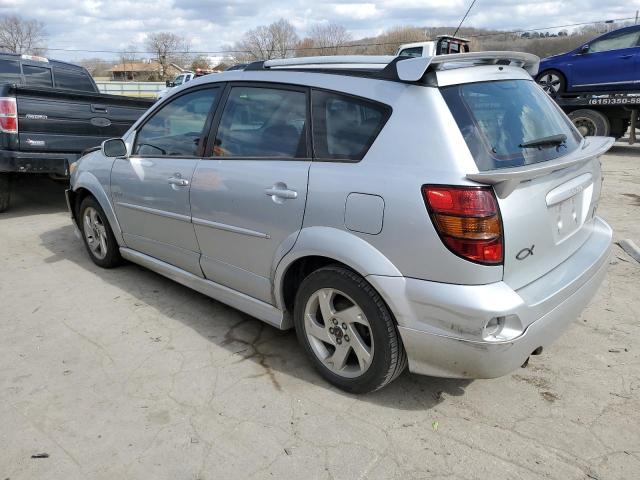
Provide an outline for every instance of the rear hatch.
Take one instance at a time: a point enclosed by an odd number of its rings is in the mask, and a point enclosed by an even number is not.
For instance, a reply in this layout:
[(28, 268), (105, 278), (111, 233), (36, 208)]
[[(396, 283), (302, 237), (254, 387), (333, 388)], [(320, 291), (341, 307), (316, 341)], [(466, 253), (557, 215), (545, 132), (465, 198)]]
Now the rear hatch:
[(504, 281), (514, 289), (518, 289), (536, 280), (565, 261), (586, 241), (593, 230), (595, 213), (601, 189), (601, 171), (598, 157), (610, 147), (613, 139), (594, 137), (583, 139), (560, 109), (532, 80), (517, 79), (460, 84), (440, 88), (442, 93), (464, 137), (480, 172), (467, 177), (479, 182), (494, 185), (502, 217), (504, 237)]

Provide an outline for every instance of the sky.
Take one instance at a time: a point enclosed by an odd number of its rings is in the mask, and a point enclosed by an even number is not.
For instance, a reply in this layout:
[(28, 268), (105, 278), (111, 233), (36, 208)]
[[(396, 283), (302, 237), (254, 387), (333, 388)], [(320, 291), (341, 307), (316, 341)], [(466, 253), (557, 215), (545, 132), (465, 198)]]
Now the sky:
[[(312, 25), (332, 22), (345, 26), (355, 39), (378, 34), (391, 27), (401, 25), (426, 26), (442, 26), (457, 25), (472, 0), (402, 0), (317, 2), (310, 0), (239, 0), (235, 1), (215, 0), (67, 0), (63, 1), (41, 0), (0, 0), (0, 15), (16, 15), (44, 22), (48, 35), (49, 57), (67, 60), (78, 60), (91, 57), (116, 58), (104, 52), (74, 51), (56, 50), (104, 50), (119, 51), (132, 44), (143, 51), (146, 36), (151, 32), (170, 31), (185, 37), (191, 42), (191, 51), (215, 52), (241, 38), (246, 30), (284, 18), (294, 24), (301, 38)], [(477, 0), (466, 21), (465, 26), (515, 30), (620, 18), (633, 17), (640, 8), (640, 0), (534, 0), (526, 2), (519, 0)]]

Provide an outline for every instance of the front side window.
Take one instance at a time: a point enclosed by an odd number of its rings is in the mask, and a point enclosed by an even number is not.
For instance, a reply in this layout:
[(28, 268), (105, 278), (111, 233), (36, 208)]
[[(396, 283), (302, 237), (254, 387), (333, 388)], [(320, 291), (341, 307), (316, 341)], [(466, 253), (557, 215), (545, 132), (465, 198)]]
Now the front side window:
[(390, 110), (387, 106), (362, 99), (330, 92), (318, 91), (314, 90), (312, 94), (313, 137), (315, 156), (321, 159), (346, 160), (358, 161), (362, 159), (381, 130), (388, 117)]
[(213, 149), (213, 157), (258, 157), (307, 158), (306, 137), (307, 101), (305, 92), (284, 89), (238, 86), (231, 89), (220, 120)]
[[(520, 166), (552, 160), (565, 155), (578, 148), (581, 138), (569, 120), (543, 90), (532, 81), (526, 80), (504, 80), (500, 81), (461, 84), (441, 88), (440, 90), (463, 136), (480, 171)], [(549, 139), (563, 136), (565, 141), (554, 141)]]
[(591, 53), (630, 48), (637, 46), (640, 39), (640, 30), (628, 32), (617, 34), (613, 34), (604, 38), (595, 41), (590, 44), (589, 51)]
[(37, 66), (23, 65), (23, 72), (25, 80), (27, 86), (40, 87), (47, 87), (51, 88), (53, 86), (52, 81), (51, 69)]
[(141, 127), (137, 134), (133, 150), (133, 155), (158, 157), (165, 156), (184, 156), (189, 157), (196, 156), (203, 137), (204, 128), (210, 111), (217, 97), (219, 88), (198, 90), (182, 95), (163, 106)]

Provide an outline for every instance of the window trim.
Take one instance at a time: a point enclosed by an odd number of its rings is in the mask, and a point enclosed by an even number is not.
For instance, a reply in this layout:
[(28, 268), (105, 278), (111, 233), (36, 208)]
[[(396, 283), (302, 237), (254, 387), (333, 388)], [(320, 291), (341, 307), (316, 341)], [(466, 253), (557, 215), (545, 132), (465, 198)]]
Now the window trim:
[[(312, 161), (312, 152), (311, 109), (311, 102), (310, 87), (302, 85), (296, 85), (277, 82), (259, 81), (231, 81), (227, 83), (224, 91), (220, 98), (219, 107), (215, 113), (207, 140), (207, 144), (204, 151), (203, 160), (256, 161)], [(213, 149), (221, 119), (225, 109), (231, 90), (235, 87), (264, 88), (269, 89), (296, 91), (305, 94), (306, 110), (305, 132), (306, 138), (306, 154), (304, 157), (296, 158), (277, 156), (245, 156), (223, 157), (213, 156)]]
[(218, 90), (223, 93), (218, 95), (212, 104), (202, 129), (203, 135), (200, 140), (196, 151), (196, 155), (190, 156), (180, 155), (162, 156), (132, 154), (128, 157), (133, 158), (148, 158), (161, 159), (165, 158), (178, 159), (199, 159), (203, 158), (203, 152), (207, 143), (212, 119), (217, 110), (225, 90), (225, 83), (210, 83), (193, 87), (170, 97), (165, 101), (160, 103), (157, 108), (144, 118), (140, 124), (135, 129), (132, 141), (132, 152), (134, 151), (138, 138), (141, 129), (164, 108), (182, 96), (202, 90)]
[[(393, 108), (388, 104), (375, 100), (357, 95), (319, 87), (311, 87), (311, 92), (310, 96), (311, 108), (313, 108), (313, 91), (318, 91), (344, 97), (351, 98), (367, 103), (382, 107), (384, 111), (383, 121), (373, 135), (363, 151), (360, 159), (340, 159), (320, 157), (316, 152), (315, 137), (313, 134), (313, 127), (311, 132), (313, 145), (313, 160), (319, 162), (348, 163), (359, 163), (365, 158), (371, 147), (375, 142), (386, 125), (393, 112)], [(313, 112), (311, 112), (312, 123), (313, 121)]]

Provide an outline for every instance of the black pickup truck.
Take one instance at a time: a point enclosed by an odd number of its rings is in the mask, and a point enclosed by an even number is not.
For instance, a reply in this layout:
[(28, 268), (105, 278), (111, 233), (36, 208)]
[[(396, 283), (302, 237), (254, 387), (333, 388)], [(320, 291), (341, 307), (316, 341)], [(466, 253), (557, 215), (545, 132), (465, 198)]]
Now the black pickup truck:
[(154, 100), (101, 94), (87, 70), (80, 66), (35, 56), (0, 53), (0, 212), (8, 208), (10, 200), (11, 179), (15, 174), (32, 173), (48, 174), (58, 178), (68, 177), (69, 164), (75, 161), (87, 149), (98, 146), (107, 138), (121, 136), (152, 104)]

